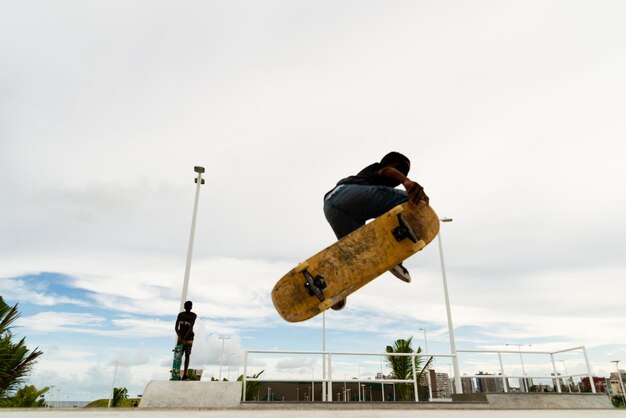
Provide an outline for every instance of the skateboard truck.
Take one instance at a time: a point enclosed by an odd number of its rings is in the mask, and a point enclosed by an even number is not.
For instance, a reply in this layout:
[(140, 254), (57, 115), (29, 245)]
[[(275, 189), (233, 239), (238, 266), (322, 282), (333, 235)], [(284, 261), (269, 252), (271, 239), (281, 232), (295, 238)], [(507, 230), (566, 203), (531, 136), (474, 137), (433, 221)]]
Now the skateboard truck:
[(306, 280), (304, 286), (310, 296), (316, 296), (322, 303), (325, 299), (325, 295), (324, 297), (323, 291), (327, 286), (326, 282), (322, 276), (318, 275), (314, 277), (307, 269), (309, 267), (308, 263), (304, 262), (296, 267), (296, 272), (302, 272)]
[(418, 243), (418, 237), (411, 228), (409, 224), (401, 213), (397, 213), (397, 216), (399, 225), (391, 231), (393, 235), (397, 241), (401, 241), (406, 238), (407, 238), (414, 243)]
[(323, 291), (327, 286), (326, 282), (322, 276), (317, 276), (313, 277), (307, 270), (305, 270), (302, 272), (306, 279), (306, 281), (304, 285), (308, 292), (310, 296), (316, 296), (320, 301), (324, 301), (325, 297)]

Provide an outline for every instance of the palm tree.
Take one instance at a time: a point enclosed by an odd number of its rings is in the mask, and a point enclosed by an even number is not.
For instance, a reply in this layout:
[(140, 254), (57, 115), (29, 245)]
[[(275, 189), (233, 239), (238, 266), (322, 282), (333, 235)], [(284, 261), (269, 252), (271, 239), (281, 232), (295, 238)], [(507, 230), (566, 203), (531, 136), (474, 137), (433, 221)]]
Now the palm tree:
[(112, 407), (118, 407), (122, 406), (122, 402), (128, 398), (128, 393), (127, 388), (123, 387), (124, 388), (114, 388), (113, 392), (113, 396), (111, 404)]
[(42, 396), (49, 390), (49, 386), (39, 391), (35, 386), (31, 385), (30, 386), (26, 386), (18, 390), (13, 398), (13, 407), (45, 407), (46, 405), (45, 399)]
[(7, 393), (15, 390), (31, 370), (37, 359), (43, 353), (35, 348), (35, 350), (29, 352), (25, 344), (25, 337), (16, 343), (11, 340), (13, 336), (11, 332), (12, 324), (20, 316), (16, 305), (11, 307), (5, 303), (0, 295), (0, 397), (5, 397)]
[[(387, 362), (391, 368), (396, 379), (405, 380), (413, 380), (413, 370), (411, 356), (387, 356)], [(399, 339), (394, 342), (394, 346), (386, 346), (386, 353), (414, 353), (414, 351), (411, 345), (412, 337), (406, 340), (404, 339)], [(413, 399), (413, 384), (404, 383), (398, 385), (398, 386), (402, 401), (408, 401)], [(416, 371), (419, 371), (422, 361), (421, 356), (415, 356), (415, 363)], [(420, 346), (415, 353), (420, 353), (422, 351)]]
[[(260, 387), (261, 387), (261, 382), (255, 380), (251, 381), (246, 381), (246, 397), (245, 401), (251, 401), (255, 399), (258, 399)], [(258, 373), (251, 376), (246, 376), (246, 378), (252, 378), (256, 379), (265, 371), (263, 370)], [(243, 375), (240, 375), (236, 381), (243, 381)], [(243, 387), (242, 390), (243, 392)]]

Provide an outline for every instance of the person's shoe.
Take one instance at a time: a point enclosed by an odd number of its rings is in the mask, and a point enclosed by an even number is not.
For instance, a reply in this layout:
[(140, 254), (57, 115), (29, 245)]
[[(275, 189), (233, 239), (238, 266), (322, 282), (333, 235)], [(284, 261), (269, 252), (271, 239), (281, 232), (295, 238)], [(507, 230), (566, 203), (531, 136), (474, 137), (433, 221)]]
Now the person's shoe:
[(398, 264), (388, 271), (391, 273), (399, 279), (407, 283), (411, 283), (411, 278), (409, 272), (401, 263)]
[(342, 299), (342, 300), (336, 303), (335, 305), (331, 306), (331, 309), (338, 311), (344, 308), (346, 304), (346, 299)]

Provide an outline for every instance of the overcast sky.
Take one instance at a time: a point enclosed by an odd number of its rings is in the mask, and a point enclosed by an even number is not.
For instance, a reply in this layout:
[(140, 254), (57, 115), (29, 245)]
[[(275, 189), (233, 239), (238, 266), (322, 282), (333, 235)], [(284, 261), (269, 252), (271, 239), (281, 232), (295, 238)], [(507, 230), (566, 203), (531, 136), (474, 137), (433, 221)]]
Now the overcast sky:
[[(322, 196), (341, 178), (354, 173), (394, 149), (412, 158), (411, 178), (423, 184), (438, 215), (455, 219), (441, 227), (457, 346), (463, 349), (518, 349), (505, 344), (533, 345), (523, 349), (543, 351), (586, 345), (594, 373), (608, 376), (614, 359), (626, 362), (626, 307), (624, 303), (626, 269), (624, 167), (626, 123), (626, 4), (620, 1), (235, 1), (63, 1), (19, 2), (0, 0), (0, 294), (10, 304), (19, 303), (22, 314), (16, 333), (45, 352), (30, 379), (36, 384), (63, 387), (60, 397), (107, 397), (116, 360), (121, 366), (115, 383), (139, 394), (150, 379), (167, 379), (184, 271), (195, 189), (193, 166), (205, 166), (206, 183), (201, 189), (189, 295), (199, 316), (191, 365), (217, 377), (223, 336), (228, 336), (223, 362), (241, 370), (244, 349), (321, 350), (321, 317), (299, 324), (287, 324), (274, 311), (269, 294), (275, 282), (293, 266), (335, 241), (322, 213)], [(406, 262), (414, 281), (407, 285), (386, 274), (351, 297), (345, 311), (326, 314), (328, 350), (380, 352), (396, 339), (412, 336), (423, 347), (423, 327), (432, 353), (450, 353), (438, 251), (435, 243)], [(253, 369), (282, 376), (312, 369), (322, 376), (319, 358), (256, 358)], [(379, 359), (334, 365), (344, 374), (368, 376), (380, 371)], [(461, 373), (498, 372), (497, 359), (465, 358)], [(581, 372), (585, 362), (579, 354), (561, 356), (570, 372)], [(543, 374), (546, 357), (528, 355), (528, 370)], [(511, 356), (507, 373), (520, 373), (519, 357)]]

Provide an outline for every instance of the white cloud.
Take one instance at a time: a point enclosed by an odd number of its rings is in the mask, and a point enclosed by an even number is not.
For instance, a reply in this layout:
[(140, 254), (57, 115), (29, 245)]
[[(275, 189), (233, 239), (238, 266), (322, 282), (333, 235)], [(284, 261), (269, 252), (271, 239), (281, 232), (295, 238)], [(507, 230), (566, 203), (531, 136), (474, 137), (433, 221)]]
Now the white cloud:
[(24, 328), (24, 333), (35, 332), (44, 332), (49, 333), (62, 331), (85, 332), (100, 332), (105, 321), (104, 317), (94, 315), (86, 313), (53, 312), (49, 311), (37, 313), (35, 315), (18, 318), (17, 325)]

